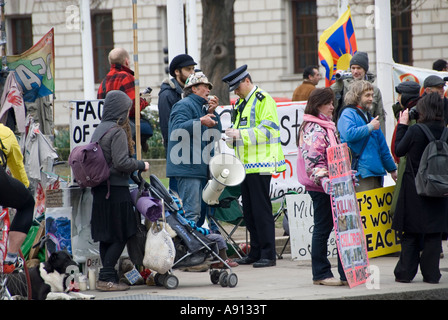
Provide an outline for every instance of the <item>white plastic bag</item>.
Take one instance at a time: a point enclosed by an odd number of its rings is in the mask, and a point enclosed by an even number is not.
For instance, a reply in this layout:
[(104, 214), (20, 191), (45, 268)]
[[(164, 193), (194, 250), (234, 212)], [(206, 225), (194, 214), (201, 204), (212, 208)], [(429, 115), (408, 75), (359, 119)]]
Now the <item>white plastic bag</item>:
[(166, 230), (165, 221), (165, 217), (163, 213), (163, 227), (159, 232), (155, 223), (154, 222), (148, 232), (145, 247), (145, 253), (143, 261), (143, 265), (148, 268), (157, 272), (163, 274), (167, 273), (172, 267), (174, 263), (175, 255), (175, 249), (174, 244), (170, 235)]

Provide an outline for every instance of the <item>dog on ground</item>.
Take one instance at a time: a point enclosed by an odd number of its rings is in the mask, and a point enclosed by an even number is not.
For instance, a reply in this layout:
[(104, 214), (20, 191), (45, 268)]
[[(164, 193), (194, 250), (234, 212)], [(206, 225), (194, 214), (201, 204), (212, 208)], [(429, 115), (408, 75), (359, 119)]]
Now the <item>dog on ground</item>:
[(70, 272), (77, 268), (78, 264), (73, 260), (71, 255), (66, 251), (58, 251), (51, 254), (47, 261), (39, 263), (40, 265), (29, 269), (29, 271), (33, 300), (88, 300), (96, 298), (92, 295), (88, 295), (77, 292), (70, 291), (70, 288), (66, 285), (68, 277), (71, 276)]

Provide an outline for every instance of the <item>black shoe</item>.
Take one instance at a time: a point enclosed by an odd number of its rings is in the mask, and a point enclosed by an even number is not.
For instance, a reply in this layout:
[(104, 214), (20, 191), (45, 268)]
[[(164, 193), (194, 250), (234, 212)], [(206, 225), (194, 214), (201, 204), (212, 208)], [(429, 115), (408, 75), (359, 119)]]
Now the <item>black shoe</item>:
[(234, 259), (234, 261), (238, 263), (240, 265), (249, 265), (257, 261), (256, 259), (251, 258), (248, 256), (245, 257), (241, 259)]
[(253, 262), (253, 267), (256, 268), (268, 267), (275, 266), (276, 264), (276, 260), (265, 259), (261, 259), (254, 263)]

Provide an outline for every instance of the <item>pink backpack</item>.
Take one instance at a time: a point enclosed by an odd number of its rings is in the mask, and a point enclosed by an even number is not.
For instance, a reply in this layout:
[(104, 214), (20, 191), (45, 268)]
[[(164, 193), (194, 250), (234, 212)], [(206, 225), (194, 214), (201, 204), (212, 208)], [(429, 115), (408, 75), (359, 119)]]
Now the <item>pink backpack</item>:
[(106, 198), (109, 198), (110, 184), (109, 180), (110, 172), (110, 167), (105, 158), (99, 142), (106, 133), (110, 131), (110, 129), (104, 133), (97, 142), (90, 142), (89, 144), (75, 147), (71, 152), (68, 159), (70, 167), (72, 168), (74, 179), (81, 188), (91, 187), (95, 187), (107, 180), (108, 182), (108, 193)]

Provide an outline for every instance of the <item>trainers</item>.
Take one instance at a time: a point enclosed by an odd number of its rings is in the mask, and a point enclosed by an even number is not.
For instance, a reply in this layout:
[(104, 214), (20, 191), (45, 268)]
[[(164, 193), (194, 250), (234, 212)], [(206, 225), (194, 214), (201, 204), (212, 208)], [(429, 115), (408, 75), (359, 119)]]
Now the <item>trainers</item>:
[(104, 281), (98, 280), (96, 284), (96, 289), (100, 291), (125, 291), (129, 289), (130, 288), (127, 284), (123, 283), (108, 282)]
[(18, 271), (23, 270), (23, 261), (21, 257), (18, 257), (15, 262), (5, 262), (3, 266), (3, 273), (8, 274), (15, 272), (13, 271)]
[(342, 281), (337, 279), (333, 277), (332, 278), (328, 278), (326, 279), (313, 281), (313, 284), (316, 285), (336, 286), (340, 286), (344, 285)]

